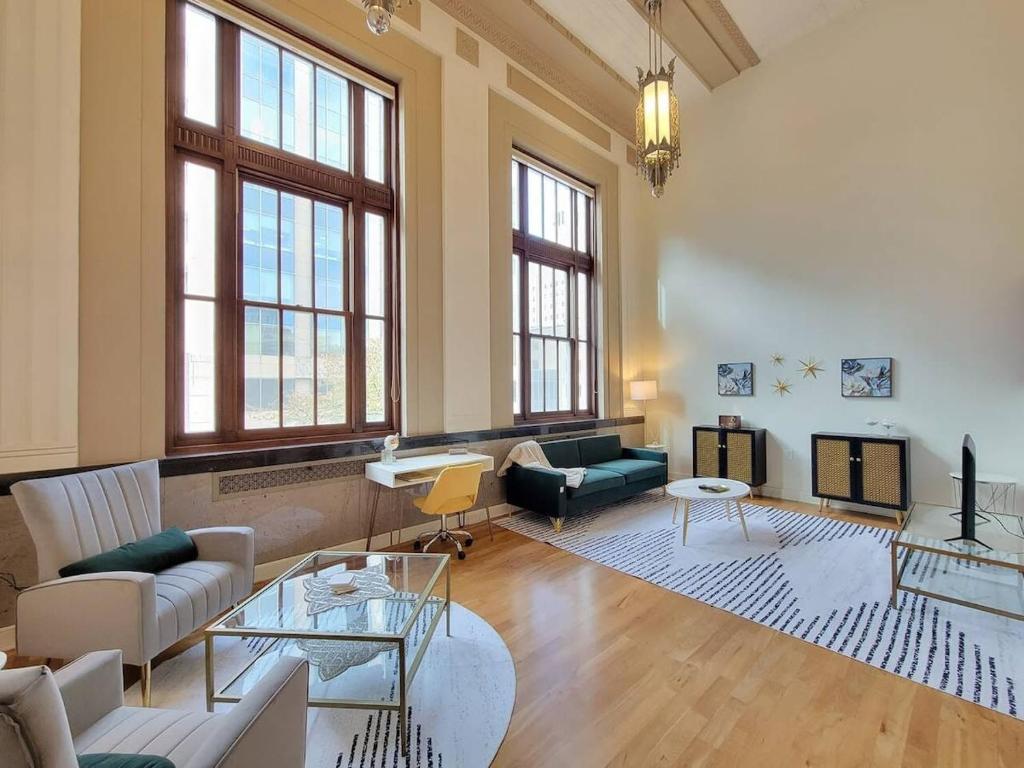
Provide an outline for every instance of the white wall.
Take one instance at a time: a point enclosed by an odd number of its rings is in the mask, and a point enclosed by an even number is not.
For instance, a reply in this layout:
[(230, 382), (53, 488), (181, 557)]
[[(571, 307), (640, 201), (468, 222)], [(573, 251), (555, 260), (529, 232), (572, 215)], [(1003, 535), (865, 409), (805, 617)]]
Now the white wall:
[[(865, 417), (891, 418), (912, 441), (913, 499), (948, 504), (952, 493), (947, 473), (958, 461), (960, 439), (967, 430), (976, 438), (981, 470), (1024, 476), (1024, 436), (1020, 433), (1024, 400), (1024, 140), (1024, 4), (1016, 0), (880, 0), (801, 40), (721, 88), (684, 115), (684, 158), (656, 212), (660, 321), (661, 428), (672, 437), (673, 470), (690, 474), (690, 427), (732, 412), (769, 431), (768, 493), (803, 500), (810, 495), (810, 433), (820, 430), (869, 431)], [(843, 400), (838, 386), (841, 357), (894, 356), (896, 396), (889, 400)], [(756, 395), (750, 399), (717, 397), (715, 363), (748, 360), (756, 364)], [(810, 354), (823, 361), (826, 372), (816, 381), (803, 379), (794, 367)], [(792, 394), (781, 398), (771, 390), (776, 375), (793, 382)], [(774, 351), (787, 357), (781, 370), (768, 364)]]
[(0, 473), (74, 465), (78, 457), (77, 392), (79, 140), (80, 8), (79, 0), (0, 0)]

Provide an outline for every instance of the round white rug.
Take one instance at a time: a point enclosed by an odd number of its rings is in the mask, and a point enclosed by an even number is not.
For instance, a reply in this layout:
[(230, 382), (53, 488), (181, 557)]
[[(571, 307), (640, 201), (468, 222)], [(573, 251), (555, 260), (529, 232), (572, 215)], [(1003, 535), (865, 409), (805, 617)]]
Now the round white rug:
[[(398, 754), (398, 717), (395, 711), (309, 708), (306, 768), (383, 768), (410, 767), (423, 768), (483, 768), (491, 763), (508, 729), (515, 698), (515, 667), (508, 648), (493, 627), (476, 614), (452, 602), (452, 637), (447, 637), (441, 620), (412, 682), (409, 699), (410, 751), (404, 758)], [(205, 711), (204, 643), (158, 665), (153, 672), (152, 705), (161, 708)], [(217, 685), (227, 682), (270, 642), (221, 637), (216, 640), (215, 652)], [(138, 683), (126, 693), (126, 704), (138, 706), (140, 700)], [(391, 664), (394, 651), (382, 654), (369, 664)], [(267, 652), (266, 663), (273, 663), (274, 650)], [(231, 705), (217, 704), (216, 711), (226, 711)], [(319, 672), (311, 667), (311, 676)]]

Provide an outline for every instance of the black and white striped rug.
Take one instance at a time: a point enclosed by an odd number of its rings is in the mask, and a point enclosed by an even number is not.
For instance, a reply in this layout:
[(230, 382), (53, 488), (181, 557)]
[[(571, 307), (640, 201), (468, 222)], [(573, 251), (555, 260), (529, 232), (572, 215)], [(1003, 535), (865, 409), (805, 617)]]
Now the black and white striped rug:
[[(1023, 712), (1017, 700), (1017, 682), (1024, 679), (1024, 622), (900, 591), (896, 610), (890, 606), (891, 530), (761, 506), (745, 505), (750, 542), (745, 541), (737, 519), (727, 520), (721, 502), (698, 502), (692, 506), (687, 544), (682, 546), (680, 526), (672, 523), (673, 498), (656, 491), (567, 520), (561, 534), (555, 533), (547, 518), (526, 511), (500, 521), (499, 525), (633, 576), (911, 680), (1021, 719)], [(944, 568), (941, 557), (907, 566), (921, 568)]]

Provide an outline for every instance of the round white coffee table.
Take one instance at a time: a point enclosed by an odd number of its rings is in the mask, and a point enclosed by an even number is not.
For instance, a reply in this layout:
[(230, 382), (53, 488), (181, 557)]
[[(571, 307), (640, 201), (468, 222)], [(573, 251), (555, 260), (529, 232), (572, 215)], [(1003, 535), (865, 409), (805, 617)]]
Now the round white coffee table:
[(6, 665), (7, 661), (7, 653), (0, 651), (0, 670), (4, 669)]
[[(673, 514), (673, 523), (676, 523), (679, 501), (683, 500), (684, 510), (682, 530), (683, 546), (686, 542), (691, 501), (700, 501), (711, 500), (724, 502), (727, 518), (731, 520), (730, 502), (735, 504), (744, 536), (749, 542), (749, 536), (746, 525), (743, 509), (739, 499), (752, 496), (751, 488), (743, 482), (720, 478), (696, 478), (676, 481), (667, 485), (667, 492), (676, 498)], [(728, 490), (720, 492), (710, 491), (701, 489), (701, 486), (724, 486)]]

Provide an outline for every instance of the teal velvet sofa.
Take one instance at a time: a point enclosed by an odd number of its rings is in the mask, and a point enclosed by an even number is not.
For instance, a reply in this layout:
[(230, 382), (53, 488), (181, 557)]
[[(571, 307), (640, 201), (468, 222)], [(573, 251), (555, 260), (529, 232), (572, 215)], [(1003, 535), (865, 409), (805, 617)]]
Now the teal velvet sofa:
[(564, 474), (546, 468), (512, 466), (507, 473), (506, 498), (508, 503), (549, 517), (556, 531), (560, 531), (566, 516), (618, 501), (650, 489), (666, 486), (667, 482), (667, 453), (648, 449), (622, 448), (618, 434), (543, 442), (541, 448), (552, 466), (565, 468), (584, 467), (588, 470), (580, 488), (568, 488)]

